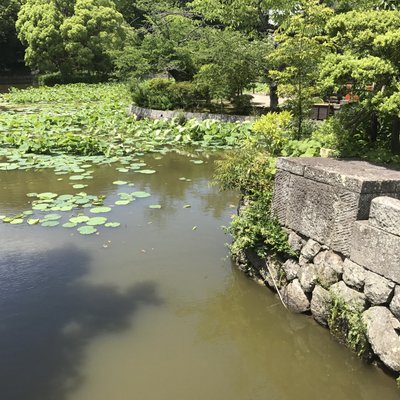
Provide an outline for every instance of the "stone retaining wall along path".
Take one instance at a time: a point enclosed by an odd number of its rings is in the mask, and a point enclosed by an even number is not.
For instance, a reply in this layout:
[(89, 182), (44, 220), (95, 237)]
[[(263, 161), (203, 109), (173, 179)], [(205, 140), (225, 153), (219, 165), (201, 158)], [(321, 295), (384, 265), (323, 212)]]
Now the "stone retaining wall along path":
[[(348, 309), (361, 315), (366, 328), (366, 336), (375, 357), (393, 371), (400, 372), (400, 202), (400, 172), (365, 162), (317, 158), (282, 158), (278, 160), (273, 202), (273, 211), (289, 234), (289, 243), (298, 256), (280, 263), (269, 259), (252, 263), (256, 274), (268, 283), (268, 274), (284, 275), (280, 289), (280, 294), (289, 308), (297, 312), (309, 312), (322, 325), (328, 325), (329, 307), (335, 297), (346, 303)], [(269, 262), (269, 271), (265, 267), (265, 262)]]
[(185, 112), (181, 111), (170, 111), (156, 110), (144, 108), (133, 105), (131, 105), (128, 110), (129, 115), (136, 115), (140, 119), (148, 118), (151, 119), (168, 119), (168, 120), (183, 116), (186, 120), (192, 119), (196, 119), (200, 121), (207, 120), (215, 120), (223, 122), (242, 122), (251, 121), (255, 118), (250, 116), (245, 116), (222, 114), (198, 113)]

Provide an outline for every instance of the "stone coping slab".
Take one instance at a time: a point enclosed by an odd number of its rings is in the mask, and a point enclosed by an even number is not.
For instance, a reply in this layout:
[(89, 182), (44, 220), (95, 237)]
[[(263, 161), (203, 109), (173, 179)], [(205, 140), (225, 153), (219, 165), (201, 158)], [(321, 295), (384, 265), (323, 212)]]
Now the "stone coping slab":
[(356, 193), (400, 193), (400, 170), (392, 169), (388, 167), (367, 162), (349, 159), (339, 159), (315, 157), (311, 158), (291, 157), (278, 158), (277, 164), (277, 168), (296, 175), (304, 176), (304, 178), (327, 184), (331, 186), (343, 188)]

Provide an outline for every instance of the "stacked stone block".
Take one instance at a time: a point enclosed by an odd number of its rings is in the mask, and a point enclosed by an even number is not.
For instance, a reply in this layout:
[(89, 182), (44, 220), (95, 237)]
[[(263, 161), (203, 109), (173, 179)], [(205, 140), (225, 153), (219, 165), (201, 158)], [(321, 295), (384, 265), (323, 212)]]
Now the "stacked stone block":
[[(273, 203), (273, 209), (283, 227), (288, 231), (289, 244), (298, 255), (279, 264), (270, 262), (269, 269), (264, 267), (269, 260), (250, 259), (255, 271), (267, 285), (279, 291), (287, 307), (296, 312), (310, 313), (321, 324), (327, 326), (330, 300), (335, 296), (339, 297), (353, 310), (361, 313), (366, 327), (366, 334), (375, 355), (390, 369), (400, 373), (400, 199), (400, 172), (364, 162), (314, 158), (282, 158), (278, 161)], [(278, 289), (269, 275), (279, 276), (279, 269), (284, 272), (285, 279)]]

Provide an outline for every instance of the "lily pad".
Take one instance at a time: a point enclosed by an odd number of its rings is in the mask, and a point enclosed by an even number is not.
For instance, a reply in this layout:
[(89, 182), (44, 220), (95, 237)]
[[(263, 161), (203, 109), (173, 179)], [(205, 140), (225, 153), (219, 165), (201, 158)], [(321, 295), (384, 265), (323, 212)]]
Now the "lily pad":
[(62, 216), (58, 214), (48, 214), (43, 218), (48, 221), (53, 220), (58, 220), (62, 218)]
[(76, 224), (84, 223), (88, 221), (90, 218), (88, 216), (82, 215), (80, 216), (73, 217), (69, 219), (69, 222)]
[(108, 227), (113, 228), (119, 227), (121, 224), (118, 222), (107, 222), (104, 226), (108, 228)]
[(16, 224), (21, 224), (25, 221), (21, 218), (16, 218), (12, 220), (9, 223), (13, 225)]
[(28, 225), (34, 225), (38, 224), (40, 220), (37, 218), (31, 218), (27, 220)]
[(89, 185), (83, 184), (74, 184), (72, 187), (75, 189), (82, 189), (88, 186)]
[(86, 223), (87, 225), (92, 226), (102, 225), (106, 223), (107, 222), (107, 218), (103, 217), (92, 217), (94, 218), (90, 218)]
[(62, 202), (66, 201), (71, 200), (74, 196), (70, 194), (66, 194), (58, 196), (57, 201), (62, 201)]
[(116, 180), (118, 181), (114, 181), (113, 184), (118, 185), (125, 185), (129, 182), (124, 181)]
[[(58, 211), (62, 211), (67, 212), (65, 211), (70, 211), (74, 208), (73, 205), (66, 205), (64, 206), (60, 206), (58, 209)], [(53, 208), (52, 209), (53, 211)]]
[(194, 164), (202, 164), (205, 162), (201, 160), (192, 160), (190, 161)]
[(47, 200), (56, 198), (58, 195), (56, 193), (48, 192), (44, 192), (36, 195), (40, 199)]
[(106, 213), (111, 211), (111, 208), (109, 207), (103, 206), (105, 207), (95, 207), (91, 209), (90, 210), (91, 213)]
[(186, 209), (188, 208), (191, 208), (191, 205), (187, 204), (182, 207)]
[(67, 222), (63, 224), (62, 227), (67, 228), (73, 228), (77, 226), (77, 224), (75, 223), (69, 222)]
[(132, 201), (133, 200), (125, 199), (123, 200), (118, 200), (114, 203), (117, 205), (127, 205), (131, 203)]
[(157, 204), (154, 204), (147, 206), (151, 209), (160, 209), (162, 208), (161, 205)]
[(93, 226), (83, 225), (85, 226), (82, 226), (77, 229), (80, 234), (84, 235), (88, 235), (93, 234), (97, 232), (97, 229)]
[(91, 200), (86, 197), (82, 197), (84, 198), (79, 198), (75, 200), (74, 201), (75, 204), (80, 205), (86, 204), (90, 202), (90, 201)]
[(135, 192), (131, 192), (132, 196), (139, 198), (144, 198), (152, 196), (150, 195), (152, 194), (142, 191), (137, 191)]
[(72, 175), (74, 176), (70, 176), (69, 179), (72, 180), (76, 180), (74, 181), (81, 180), (82, 180), (86, 178), (85, 176), (81, 175)]
[(47, 220), (43, 220), (43, 222), (41, 222), (41, 226), (46, 227), (53, 227), (59, 225), (59, 221)]
[(140, 170), (137, 172), (144, 174), (153, 174), (157, 171), (149, 169), (143, 169), (145, 170)]

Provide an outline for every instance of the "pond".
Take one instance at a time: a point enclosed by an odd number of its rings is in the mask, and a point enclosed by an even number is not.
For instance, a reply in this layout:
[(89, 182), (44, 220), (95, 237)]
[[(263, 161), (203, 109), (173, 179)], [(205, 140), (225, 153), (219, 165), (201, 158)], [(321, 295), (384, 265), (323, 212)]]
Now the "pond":
[[(0, 171), (0, 214), (15, 215), (22, 213), (23, 222), (14, 224), (0, 223), (0, 378), (1, 398), (8, 400), (130, 400), (134, 398), (147, 400), (208, 399), (234, 400), (289, 399), (398, 399), (399, 393), (393, 380), (375, 367), (365, 365), (310, 318), (291, 314), (282, 307), (274, 294), (250, 281), (231, 264), (225, 244), (229, 239), (222, 230), (236, 210), (237, 195), (220, 192), (209, 184), (213, 169), (213, 157), (197, 156), (192, 158), (172, 152), (167, 154), (140, 155), (134, 162), (151, 173), (142, 173), (129, 169), (130, 164), (104, 163), (93, 165), (85, 158), (83, 179), (69, 179), (76, 173), (48, 169), (12, 169)], [(96, 233), (82, 236), (77, 229), (83, 223), (61, 226), (81, 212), (91, 218), (87, 201), (81, 201), (81, 211), (52, 203), (55, 195), (77, 195), (83, 188), (75, 184), (87, 185), (81, 197), (92, 195), (112, 211), (96, 214), (121, 226), (106, 228), (103, 222), (94, 226)], [(35, 216), (42, 220), (47, 213), (56, 224), (35, 223)], [(48, 211), (36, 204), (47, 204)], [(28, 217), (33, 221), (32, 226), (26, 223)]]

